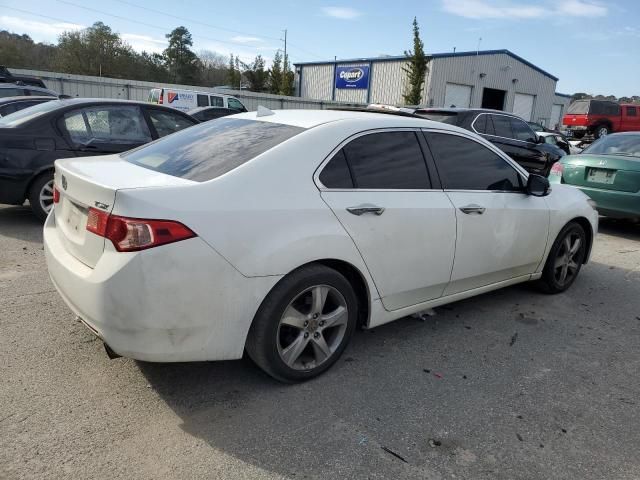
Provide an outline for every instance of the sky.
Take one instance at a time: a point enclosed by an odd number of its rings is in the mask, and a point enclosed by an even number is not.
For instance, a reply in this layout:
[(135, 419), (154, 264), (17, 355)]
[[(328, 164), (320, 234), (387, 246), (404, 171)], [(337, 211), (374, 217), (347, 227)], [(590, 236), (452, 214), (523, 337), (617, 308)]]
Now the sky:
[(195, 51), (210, 50), (226, 55), (232, 53), (247, 61), (260, 54), (269, 61), (277, 49), (283, 48), (284, 29), (287, 29), (287, 49), (293, 63), (299, 62), (397, 55), (412, 47), (411, 21), (417, 16), (426, 53), (496, 49), (507, 49), (559, 78), (556, 91), (571, 94), (577, 92), (621, 96), (640, 95), (640, 0), (397, 0), (393, 1), (367, 0), (350, 1), (294, 0), (239, 0), (233, 1), (187, 0), (0, 0), (0, 29), (29, 34), (36, 41), (54, 43), (62, 31), (86, 27), (100, 20), (119, 33), (134, 49), (161, 52), (166, 46), (165, 34), (177, 26), (184, 25), (192, 32)]

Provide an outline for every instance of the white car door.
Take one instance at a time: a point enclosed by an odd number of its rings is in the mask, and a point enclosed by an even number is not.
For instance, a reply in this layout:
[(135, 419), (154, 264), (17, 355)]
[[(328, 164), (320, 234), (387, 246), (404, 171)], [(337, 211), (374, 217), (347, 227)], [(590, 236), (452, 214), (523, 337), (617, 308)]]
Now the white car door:
[[(455, 213), (451, 202), (442, 190), (433, 188), (423, 152), (427, 147), (419, 131), (407, 130), (394, 130), (363, 134), (346, 142), (323, 167), (317, 176), (322, 198), (329, 206), (354, 241), (370, 272), (386, 309), (393, 310), (440, 297), (449, 281), (454, 255), (456, 227)], [(431, 167), (433, 177), (436, 171)]]
[(455, 257), (450, 284), (446, 287), (445, 295), (454, 294), (533, 273), (542, 260), (548, 239), (550, 211), (544, 198), (529, 195), (524, 192), (524, 179), (514, 166), (500, 154), (475, 140), (453, 132), (425, 132), (426, 137), (438, 170), (444, 190), (454, 205), (457, 218), (457, 233)]

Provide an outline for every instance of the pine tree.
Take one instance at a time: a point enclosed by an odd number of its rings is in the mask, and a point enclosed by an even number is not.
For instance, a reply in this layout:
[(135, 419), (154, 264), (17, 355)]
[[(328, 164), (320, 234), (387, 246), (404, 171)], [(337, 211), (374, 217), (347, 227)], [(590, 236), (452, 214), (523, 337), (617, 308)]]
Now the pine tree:
[(414, 47), (413, 51), (405, 51), (405, 55), (409, 57), (409, 64), (402, 69), (407, 74), (408, 84), (408, 88), (406, 92), (403, 96), (404, 100), (407, 105), (419, 105), (422, 99), (422, 90), (427, 70), (427, 63), (424, 51), (424, 45), (420, 37), (418, 22), (416, 17), (414, 17), (413, 24), (413, 39)]
[(282, 61), (283, 61), (281, 52), (279, 50), (275, 53), (271, 68), (269, 71), (269, 93), (276, 94), (280, 94), (282, 88), (283, 78)]
[(268, 73), (265, 69), (265, 61), (261, 55), (257, 55), (252, 64), (245, 69), (244, 75), (249, 84), (250, 89), (255, 92), (263, 92), (267, 90)]
[(283, 71), (280, 92), (281, 95), (292, 96), (294, 93), (294, 78), (295, 76), (293, 71), (291, 71), (290, 66), (288, 55), (285, 55), (283, 61)]
[(241, 73), (239, 67), (239, 58), (234, 56), (233, 54), (230, 54), (229, 60), (228, 73), (228, 78), (229, 86), (234, 89), (240, 87)]
[(171, 74), (172, 82), (177, 83), (193, 85), (198, 81), (200, 66), (198, 57), (190, 48), (193, 44), (192, 37), (189, 31), (181, 25), (165, 36), (168, 40), (168, 46), (163, 53), (168, 67)]

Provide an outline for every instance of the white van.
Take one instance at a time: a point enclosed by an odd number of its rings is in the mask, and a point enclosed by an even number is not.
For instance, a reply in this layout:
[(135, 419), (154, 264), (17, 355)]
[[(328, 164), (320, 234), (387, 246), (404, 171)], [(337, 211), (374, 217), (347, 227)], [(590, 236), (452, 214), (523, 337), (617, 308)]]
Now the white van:
[(161, 104), (186, 112), (195, 108), (209, 106), (229, 108), (241, 112), (247, 112), (246, 107), (235, 97), (228, 95), (210, 92), (167, 88), (155, 88), (150, 90), (148, 102), (157, 104)]

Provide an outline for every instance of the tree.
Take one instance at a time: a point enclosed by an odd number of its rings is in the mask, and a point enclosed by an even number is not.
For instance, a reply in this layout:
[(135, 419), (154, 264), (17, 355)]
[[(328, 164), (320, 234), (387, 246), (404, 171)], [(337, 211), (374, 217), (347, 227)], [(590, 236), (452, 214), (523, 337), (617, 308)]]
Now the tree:
[(269, 72), (269, 93), (275, 94), (279, 94), (282, 88), (283, 82), (283, 57), (279, 49), (275, 54), (272, 62), (272, 66)]
[(178, 83), (192, 85), (197, 83), (200, 69), (199, 60), (197, 56), (190, 48), (193, 44), (191, 33), (183, 26), (176, 28), (165, 37), (168, 39), (168, 47), (163, 52), (171, 78), (174, 83)]
[(247, 65), (244, 72), (244, 75), (248, 82), (250, 90), (257, 92), (263, 92), (267, 91), (267, 87), (269, 74), (265, 69), (265, 61), (261, 55), (257, 55), (251, 65)]
[(588, 94), (583, 92), (578, 92), (580, 93), (574, 93), (572, 96), (572, 101), (591, 98), (592, 97)]
[(280, 90), (280, 94), (283, 95), (292, 96), (294, 93), (294, 80), (295, 76), (293, 71), (291, 71), (288, 55), (283, 56), (283, 69), (281, 86)]
[(238, 57), (234, 57), (231, 53), (229, 60), (228, 72), (227, 76), (229, 84), (232, 88), (241, 88), (240, 82), (241, 83), (242, 74), (240, 65), (240, 61)]
[(215, 86), (224, 85), (227, 81), (228, 68), (227, 65), (228, 60), (225, 56), (209, 50), (202, 50), (198, 55), (200, 62), (201, 69), (200, 76), (200, 82), (199, 84), (207, 86)]
[(414, 46), (413, 51), (405, 51), (405, 55), (410, 58), (407, 66), (403, 67), (403, 71), (407, 74), (408, 86), (406, 92), (403, 96), (405, 103), (409, 105), (419, 105), (422, 99), (422, 90), (427, 70), (427, 63), (424, 51), (424, 44), (420, 38), (418, 22), (416, 17), (414, 17), (413, 24), (413, 42)]

